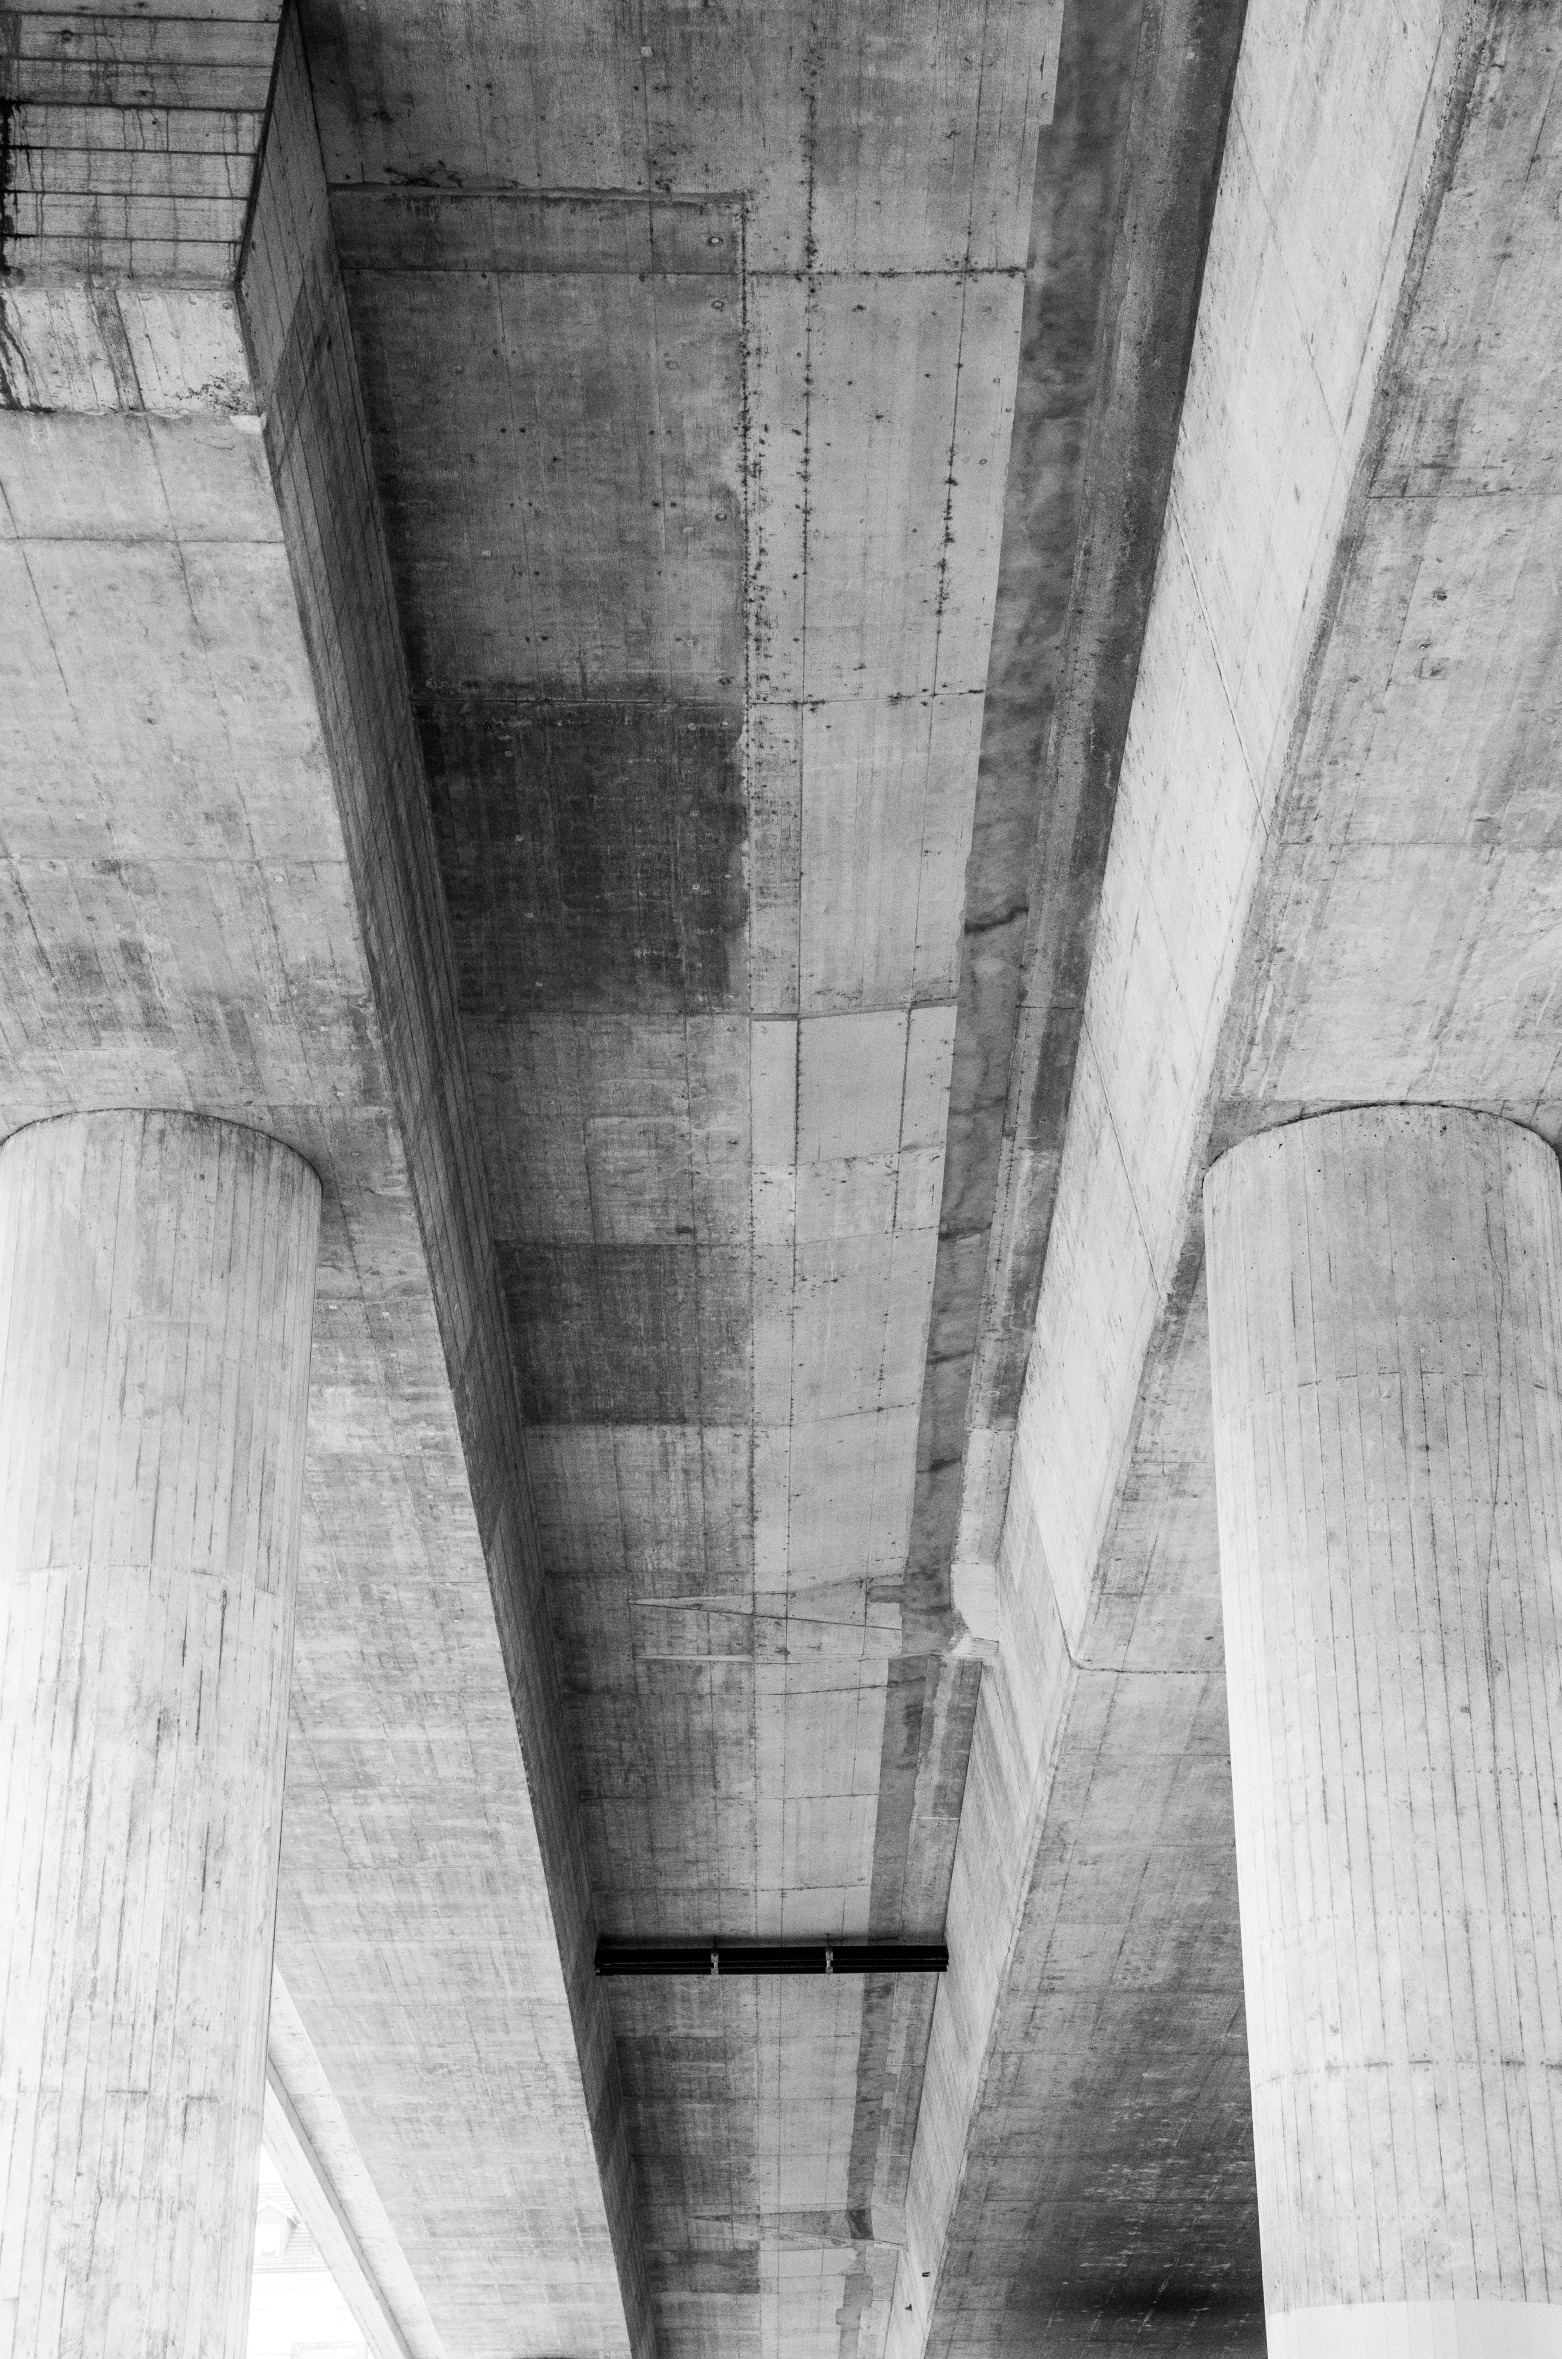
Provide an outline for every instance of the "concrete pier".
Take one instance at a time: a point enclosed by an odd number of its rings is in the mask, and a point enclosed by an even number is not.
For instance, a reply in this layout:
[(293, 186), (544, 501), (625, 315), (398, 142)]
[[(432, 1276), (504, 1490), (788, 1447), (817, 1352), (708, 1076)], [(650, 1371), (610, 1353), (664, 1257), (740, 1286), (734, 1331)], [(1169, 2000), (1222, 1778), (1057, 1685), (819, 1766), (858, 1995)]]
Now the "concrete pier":
[(12, 1136), (0, 1151), (0, 2355), (27, 2359), (238, 2359), (244, 2347), (272, 1953), (320, 1194), (317, 1177), (293, 1151), (257, 1131), (189, 1115), (117, 1111), (42, 1122)]
[(1552, 1149), (1512, 1123), (1445, 1108), (1400, 1106), (1333, 1113), (1249, 1139), (1215, 1166), (1205, 1190), (1216, 1460), (1238, 1873), (1270, 2359), (1561, 2353), (1562, 1969), (1557, 1901), (1562, 1894), (1562, 1674), (1556, 1569), (1562, 1510), (1562, 1193)]

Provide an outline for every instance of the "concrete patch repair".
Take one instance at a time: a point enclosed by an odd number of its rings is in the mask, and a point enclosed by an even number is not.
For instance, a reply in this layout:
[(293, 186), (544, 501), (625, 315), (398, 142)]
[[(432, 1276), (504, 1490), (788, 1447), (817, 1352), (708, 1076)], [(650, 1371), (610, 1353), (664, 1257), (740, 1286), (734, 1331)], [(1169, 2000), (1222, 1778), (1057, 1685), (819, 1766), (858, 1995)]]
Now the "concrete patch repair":
[(1562, 2351), (1562, 1743), (1554, 1539), (1562, 1514), (1560, 1000), (1562, 24), (1525, 0), (782, 0), (767, 11), (577, 0), (127, 0), (0, 11), (0, 2359), (295, 2359), (971, 2359)]

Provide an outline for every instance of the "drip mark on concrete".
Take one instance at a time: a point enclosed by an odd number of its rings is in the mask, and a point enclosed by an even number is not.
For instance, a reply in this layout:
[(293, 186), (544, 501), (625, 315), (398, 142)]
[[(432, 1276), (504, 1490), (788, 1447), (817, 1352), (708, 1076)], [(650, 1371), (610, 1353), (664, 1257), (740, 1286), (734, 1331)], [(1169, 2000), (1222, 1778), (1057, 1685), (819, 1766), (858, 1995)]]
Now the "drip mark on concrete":
[(16, 235), (16, 219), (12, 210), (14, 157), (13, 137), (14, 101), (9, 98), (0, 98), (0, 277), (7, 275), (11, 267), (6, 253), (7, 244)]

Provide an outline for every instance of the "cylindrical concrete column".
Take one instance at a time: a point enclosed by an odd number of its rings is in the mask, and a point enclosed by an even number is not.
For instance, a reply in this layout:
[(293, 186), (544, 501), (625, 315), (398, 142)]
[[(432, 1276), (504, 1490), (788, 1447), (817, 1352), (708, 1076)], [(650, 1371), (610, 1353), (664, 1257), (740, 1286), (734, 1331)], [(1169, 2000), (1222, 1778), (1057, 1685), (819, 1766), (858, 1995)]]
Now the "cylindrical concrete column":
[(319, 1182), (295, 1153), (251, 1129), (179, 1114), (120, 1112), (50, 1121), (13, 1135), (0, 1150), (0, 2359), (239, 2359), (243, 2351), (263, 2085), (319, 1204)]
[(1562, 1189), (1551, 1149), (1514, 1125), (1450, 1109), (1390, 1107), (1328, 1115), (1249, 1140), (1213, 1168), (1205, 1192), (1220, 1541), (1246, 1998), (1270, 2359), (1426, 2359), (1562, 2355), (1562, 1645)]

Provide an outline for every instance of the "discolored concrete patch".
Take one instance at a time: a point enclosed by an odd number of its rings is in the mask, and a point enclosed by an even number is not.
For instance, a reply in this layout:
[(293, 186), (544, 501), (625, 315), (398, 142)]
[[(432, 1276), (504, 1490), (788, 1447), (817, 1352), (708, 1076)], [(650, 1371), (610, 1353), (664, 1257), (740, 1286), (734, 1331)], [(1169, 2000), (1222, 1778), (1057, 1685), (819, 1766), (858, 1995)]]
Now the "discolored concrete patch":
[(530, 1424), (729, 1425), (743, 1418), (748, 1400), (748, 1274), (746, 1256), (700, 1250), (690, 1237), (665, 1243), (626, 1245), (500, 1245), (500, 1270), (515, 1348), (524, 1415)]
[(565, 705), (486, 685), (425, 691), (418, 712), (464, 1006), (486, 1019), (538, 1012), (696, 1012), (731, 1005), (744, 991), (746, 805), (741, 757), (741, 713), (707, 701), (648, 702), (606, 695)]

